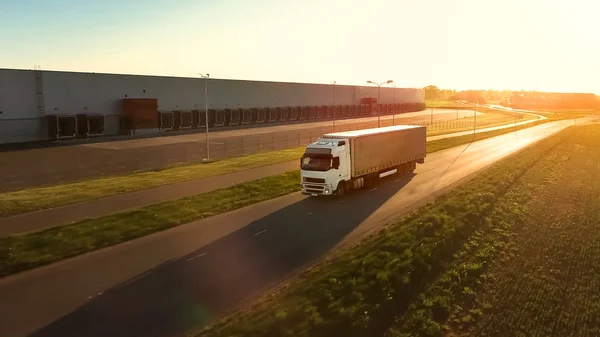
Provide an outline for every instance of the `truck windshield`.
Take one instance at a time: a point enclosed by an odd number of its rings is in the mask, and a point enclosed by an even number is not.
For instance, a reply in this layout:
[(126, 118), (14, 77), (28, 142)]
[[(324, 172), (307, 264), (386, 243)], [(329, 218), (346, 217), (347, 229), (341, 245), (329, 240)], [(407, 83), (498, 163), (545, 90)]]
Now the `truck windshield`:
[(331, 167), (332, 161), (331, 157), (327, 156), (303, 156), (301, 163), (301, 169), (311, 171), (328, 171)]

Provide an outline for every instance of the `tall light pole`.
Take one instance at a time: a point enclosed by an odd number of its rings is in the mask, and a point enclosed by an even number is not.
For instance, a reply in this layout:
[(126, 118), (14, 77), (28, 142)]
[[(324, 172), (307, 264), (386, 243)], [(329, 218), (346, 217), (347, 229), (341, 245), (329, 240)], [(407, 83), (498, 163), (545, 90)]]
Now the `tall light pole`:
[(433, 106), (431, 109), (431, 119), (430, 124), (433, 124)]
[(477, 109), (477, 103), (475, 103), (474, 108), (474, 136), (476, 132), (476, 125)]
[(371, 81), (367, 81), (367, 83), (376, 85), (378, 88), (378, 94), (377, 109), (378, 123), (378, 127), (380, 127), (380, 89), (381, 85), (394, 83), (393, 82), (393, 80), (389, 80), (384, 82), (378, 83)]
[(397, 85), (393, 84), (393, 103), (392, 107), (393, 111), (393, 127), (395, 124), (395, 115), (396, 111), (395, 102), (395, 98), (396, 86)]
[(209, 123), (208, 104), (208, 100), (207, 91), (209, 75), (208, 72), (206, 75), (202, 74), (198, 74), (205, 80), (205, 98), (204, 96), (205, 104), (205, 123), (206, 131), (205, 129), (206, 143), (206, 150), (207, 154), (206, 161), (210, 160), (209, 139)]
[(336, 115), (335, 98), (335, 89), (336, 81), (332, 81), (333, 87), (333, 117), (332, 132), (335, 132), (335, 121)]

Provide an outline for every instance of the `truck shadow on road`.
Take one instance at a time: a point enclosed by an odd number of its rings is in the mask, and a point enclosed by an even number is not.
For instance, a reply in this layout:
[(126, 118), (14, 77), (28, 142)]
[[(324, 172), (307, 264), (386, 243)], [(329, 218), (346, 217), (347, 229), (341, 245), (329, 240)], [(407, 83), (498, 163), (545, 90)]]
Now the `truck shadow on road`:
[(384, 179), (378, 189), (357, 191), (340, 198), (307, 198), (272, 213), (182, 258), (160, 266), (101, 294), (84, 306), (38, 331), (31, 336), (112, 336), (183, 336), (185, 331), (216, 319), (229, 309), (252, 297), (327, 253), (410, 181), (412, 176), (400, 178), (392, 176)]

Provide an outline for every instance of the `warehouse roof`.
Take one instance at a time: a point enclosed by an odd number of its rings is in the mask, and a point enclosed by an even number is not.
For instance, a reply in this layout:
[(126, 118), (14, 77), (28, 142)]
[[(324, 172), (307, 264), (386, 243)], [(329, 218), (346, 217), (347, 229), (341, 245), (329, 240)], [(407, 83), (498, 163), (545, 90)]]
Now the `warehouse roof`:
[(424, 128), (423, 126), (407, 125), (395, 125), (397, 126), (382, 127), (378, 128), (366, 129), (350, 131), (333, 133), (326, 134), (321, 138), (331, 138), (335, 139), (348, 138), (352, 138), (383, 133), (387, 132), (418, 128)]

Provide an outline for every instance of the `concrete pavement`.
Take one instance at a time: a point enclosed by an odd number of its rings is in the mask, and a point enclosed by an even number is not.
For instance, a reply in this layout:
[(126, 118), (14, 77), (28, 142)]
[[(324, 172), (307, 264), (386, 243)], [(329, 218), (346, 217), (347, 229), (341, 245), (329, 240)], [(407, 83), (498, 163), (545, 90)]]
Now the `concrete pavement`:
[(216, 317), (229, 307), (249, 297), (341, 244), (352, 241), (426, 202), (449, 187), (466, 179), (479, 170), (573, 124), (572, 120), (544, 124), (523, 130), (430, 154), (410, 180), (390, 180), (376, 189), (359, 191), (339, 200), (312, 199), (292, 194), (221, 215), (197, 221), (120, 245), (5, 278), (0, 280), (0, 336), (18, 336), (30, 334), (34, 336), (161, 336), (180, 335), (186, 329)]

